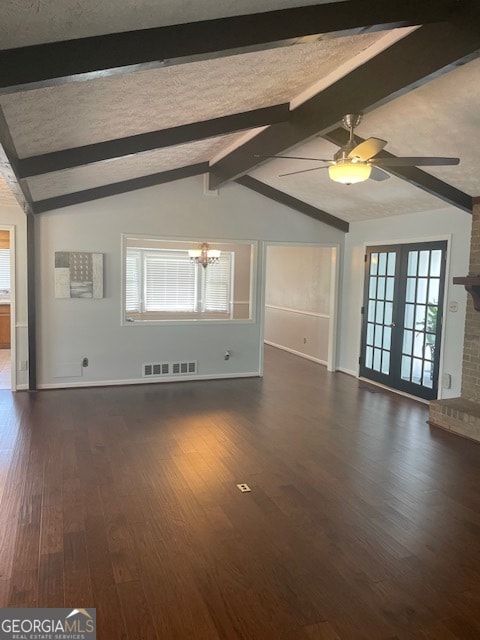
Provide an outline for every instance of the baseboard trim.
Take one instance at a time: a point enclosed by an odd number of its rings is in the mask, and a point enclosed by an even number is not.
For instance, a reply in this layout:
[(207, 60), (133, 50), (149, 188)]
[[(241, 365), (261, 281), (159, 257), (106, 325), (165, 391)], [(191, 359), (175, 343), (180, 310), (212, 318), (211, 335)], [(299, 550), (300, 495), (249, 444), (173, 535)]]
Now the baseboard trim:
[(352, 370), (342, 367), (337, 367), (335, 371), (340, 372), (356, 378), (358, 378), (358, 373)]
[(69, 388), (103, 387), (112, 386), (125, 386), (143, 384), (153, 384), (175, 382), (184, 382), (208, 380), (215, 380), (241, 378), (261, 377), (260, 372), (249, 372), (233, 374), (186, 376), (173, 376), (157, 377), (153, 379), (147, 379), (143, 378), (137, 379), (111, 380), (103, 380), (87, 382), (70, 382), (48, 383), (38, 384), (38, 389), (43, 390)]
[(359, 381), (361, 381), (380, 388), (393, 393), (419, 402), (426, 405), (429, 405), (430, 401), (413, 395), (394, 388), (392, 388), (377, 382), (364, 377), (358, 377)]
[(268, 345), (285, 351), (292, 354), (314, 362), (327, 366), (327, 362), (325, 361), (292, 349), (264, 339), (264, 343)]

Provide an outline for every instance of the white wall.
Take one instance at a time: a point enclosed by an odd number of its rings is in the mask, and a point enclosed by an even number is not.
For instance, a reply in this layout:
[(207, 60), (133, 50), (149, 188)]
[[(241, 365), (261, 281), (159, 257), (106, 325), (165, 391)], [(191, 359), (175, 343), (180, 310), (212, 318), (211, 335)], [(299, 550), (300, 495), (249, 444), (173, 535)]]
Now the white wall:
[(26, 388), (28, 383), (28, 374), (26, 370), (20, 371), (20, 362), (28, 360), (27, 304), (27, 276), (26, 263), (27, 259), (26, 238), (26, 216), (20, 205), (0, 205), (0, 226), (14, 227), (15, 247), (16, 292), (14, 306), (11, 304), (12, 313), (15, 312), (15, 333), (14, 337), (16, 348), (16, 353), (11, 355), (15, 358), (16, 379), (16, 388)]
[(445, 311), (442, 348), (441, 369), (440, 373), (449, 373), (452, 377), (452, 389), (439, 389), (440, 398), (456, 397), (460, 395), (464, 328), (466, 304), (466, 293), (463, 287), (452, 284), (452, 277), (467, 274), (470, 248), (471, 216), (466, 213), (453, 208), (434, 211), (391, 217), (384, 220), (374, 220), (350, 224), (350, 232), (346, 237), (343, 268), (343, 287), (341, 303), (341, 318), (339, 346), (339, 369), (355, 375), (358, 375), (358, 361), (360, 350), (360, 333), (361, 319), (360, 312), (363, 296), (364, 264), (363, 258), (365, 245), (374, 244), (394, 244), (404, 242), (425, 241), (437, 239), (448, 239), (448, 258), (446, 278), (447, 286), (445, 300), (446, 310), (450, 301), (458, 301), (458, 312)]
[[(333, 244), (342, 244), (344, 234), (265, 198), (239, 185), (231, 184), (222, 189), (217, 197), (203, 195), (203, 177), (196, 177), (43, 214), (37, 218), (38, 330), (38, 387), (141, 381), (141, 363), (184, 359), (199, 360), (198, 375), (208, 377), (243, 375), (257, 375), (261, 372), (263, 293), (263, 241)], [(259, 264), (256, 295), (256, 316), (253, 322), (151, 326), (121, 326), (121, 233), (133, 234), (150, 234), (167, 238), (259, 240)], [(54, 298), (54, 253), (61, 250), (101, 252), (105, 254), (105, 297), (100, 300)], [(78, 376), (60, 376), (64, 366), (78, 371)], [(79, 370), (82, 357), (89, 357), (89, 367)], [(230, 360), (224, 361), (224, 353), (228, 348), (232, 353)]]
[(266, 253), (265, 314), (265, 342), (320, 362), (326, 364), (328, 357), (330, 314), (330, 291), (332, 264), (332, 248), (325, 247), (269, 246)]

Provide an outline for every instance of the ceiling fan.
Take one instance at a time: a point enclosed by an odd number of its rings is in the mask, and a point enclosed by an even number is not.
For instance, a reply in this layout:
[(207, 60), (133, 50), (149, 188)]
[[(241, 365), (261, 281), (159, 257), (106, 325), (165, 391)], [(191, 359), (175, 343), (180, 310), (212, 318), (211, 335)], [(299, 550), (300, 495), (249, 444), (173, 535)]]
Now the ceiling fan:
[(343, 119), (343, 125), (349, 132), (349, 141), (335, 153), (332, 159), (299, 157), (295, 156), (254, 156), (268, 158), (280, 158), (319, 161), (329, 163), (324, 166), (281, 174), (280, 177), (328, 168), (330, 179), (348, 185), (364, 181), (370, 178), (377, 181), (387, 180), (391, 176), (382, 168), (405, 166), (434, 166), (455, 165), (459, 164), (459, 158), (441, 157), (390, 157), (374, 158), (386, 146), (387, 141), (372, 136), (359, 144), (355, 141), (354, 130), (361, 121), (361, 114), (346, 114)]

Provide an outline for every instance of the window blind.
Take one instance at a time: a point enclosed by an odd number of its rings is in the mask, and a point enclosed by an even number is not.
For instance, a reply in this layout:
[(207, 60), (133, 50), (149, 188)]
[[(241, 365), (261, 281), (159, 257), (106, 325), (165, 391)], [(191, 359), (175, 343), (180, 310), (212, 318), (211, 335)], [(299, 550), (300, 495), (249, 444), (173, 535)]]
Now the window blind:
[(207, 267), (204, 279), (205, 283), (204, 292), (204, 310), (207, 312), (229, 313), (230, 309), (232, 277), (232, 253), (223, 251), (217, 264)]
[(188, 251), (127, 247), (125, 271), (125, 313), (144, 315), (146, 320), (155, 320), (155, 313), (162, 314), (176, 313), (197, 315), (208, 314), (230, 314), (232, 292), (233, 252), (222, 252), (218, 263), (204, 268), (200, 265), (191, 262)]
[(197, 304), (197, 272), (195, 265), (191, 263), (187, 252), (175, 252), (151, 252), (145, 253), (144, 262), (144, 289), (145, 293), (144, 304), (144, 311), (189, 312), (195, 312)]
[(6, 291), (10, 292), (10, 249), (0, 249), (0, 290)]
[(126, 257), (126, 272), (125, 295), (125, 305), (126, 311), (139, 312), (141, 303), (140, 269), (140, 252), (136, 251), (128, 250)]

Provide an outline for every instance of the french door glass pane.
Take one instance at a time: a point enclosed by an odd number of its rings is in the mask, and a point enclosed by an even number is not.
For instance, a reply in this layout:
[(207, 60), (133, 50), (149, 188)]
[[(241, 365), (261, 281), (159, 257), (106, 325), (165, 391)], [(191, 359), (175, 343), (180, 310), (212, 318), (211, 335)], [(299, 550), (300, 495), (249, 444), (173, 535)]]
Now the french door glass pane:
[(410, 380), (411, 362), (412, 359), (408, 356), (403, 355), (402, 358), (401, 377), (405, 380)]
[(427, 387), (433, 388), (433, 376), (434, 354), (436, 337), (442, 250), (437, 250), (409, 251), (407, 263), (406, 295), (402, 347), (402, 359), (401, 376), (404, 380)]
[(389, 301), (393, 301), (394, 289), (394, 279), (393, 277), (389, 277), (387, 278), (385, 299)]
[(379, 323), (383, 323), (384, 313), (384, 303), (381, 301), (377, 301), (376, 306), (376, 322)]
[(418, 274), (420, 277), (429, 275), (429, 263), (430, 251), (419, 251), (419, 257)]
[(378, 279), (377, 296), (380, 300), (385, 298), (385, 277), (379, 277)]
[(427, 299), (427, 293), (428, 279), (426, 278), (419, 278), (417, 284), (417, 292), (416, 301), (420, 303), (426, 303)]
[(395, 274), (396, 258), (396, 254), (393, 252), (389, 252), (388, 255), (388, 260), (387, 275), (390, 276), (394, 276)]
[(411, 355), (413, 350), (413, 335), (414, 335), (413, 331), (408, 330), (404, 330), (403, 337), (403, 350), (402, 348), (403, 353)]
[(366, 349), (365, 363), (367, 368), (372, 369), (373, 353), (373, 349), (371, 346), (367, 346)]
[(429, 284), (428, 303), (430, 304), (432, 303), (436, 305), (439, 299), (439, 287), (440, 283), (439, 278), (431, 278)]
[(441, 264), (442, 250), (433, 250), (431, 253), (430, 276), (435, 277), (440, 277), (441, 269)]
[(386, 326), (384, 327), (383, 338), (383, 349), (386, 350), (390, 351), (391, 347), (391, 328)]
[(390, 371), (390, 352), (388, 351), (383, 351), (382, 369), (381, 370), (384, 374), (388, 375)]
[(408, 279), (407, 277), (406, 292), (406, 302), (414, 302), (415, 300), (416, 284), (416, 279), (413, 277), (409, 277)]
[(414, 325), (414, 310), (415, 308), (413, 304), (406, 304), (405, 307), (405, 319), (404, 324), (405, 328), (412, 329), (413, 329)]
[(385, 325), (391, 325), (393, 320), (393, 304), (390, 302), (385, 302)]
[(367, 332), (366, 341), (368, 345), (372, 345), (373, 343), (374, 329), (374, 324), (369, 322), (367, 326)]
[(383, 252), (379, 254), (379, 261), (378, 274), (381, 275), (385, 275), (386, 273), (387, 258), (387, 254)]
[(365, 366), (374, 371), (388, 375), (390, 370), (391, 327), (393, 315), (394, 281), (396, 258), (395, 252), (387, 252), (377, 251), (370, 254), (367, 314), (367, 322), (365, 340)]
[(410, 276), (416, 276), (417, 274), (418, 256), (418, 252), (416, 251), (410, 251), (409, 254), (408, 258), (407, 275)]

